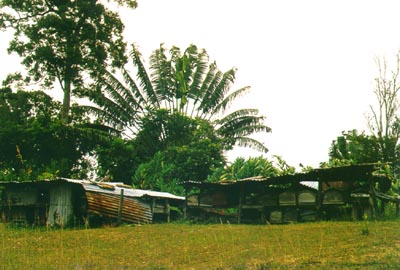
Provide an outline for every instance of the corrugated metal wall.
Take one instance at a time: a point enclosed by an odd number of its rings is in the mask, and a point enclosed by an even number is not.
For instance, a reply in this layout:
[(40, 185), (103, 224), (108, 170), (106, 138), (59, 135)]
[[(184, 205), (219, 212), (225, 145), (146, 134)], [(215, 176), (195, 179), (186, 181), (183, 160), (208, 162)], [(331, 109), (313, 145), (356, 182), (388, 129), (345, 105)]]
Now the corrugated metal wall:
[[(91, 213), (99, 215), (113, 218), (117, 219), (120, 200), (120, 196), (111, 194), (103, 193), (92, 192), (86, 190), (86, 195), (88, 203), (88, 213)], [(152, 223), (152, 214), (150, 206), (146, 203), (139, 199), (134, 198), (130, 197), (124, 196), (122, 206), (122, 211), (121, 220), (123, 221), (135, 223), (139, 224), (143, 224)]]
[(47, 224), (52, 226), (55, 225), (64, 226), (69, 224), (72, 220), (73, 215), (72, 196), (72, 186), (66, 183), (64, 184), (54, 185), (49, 189), (50, 197), (50, 202), (49, 206)]

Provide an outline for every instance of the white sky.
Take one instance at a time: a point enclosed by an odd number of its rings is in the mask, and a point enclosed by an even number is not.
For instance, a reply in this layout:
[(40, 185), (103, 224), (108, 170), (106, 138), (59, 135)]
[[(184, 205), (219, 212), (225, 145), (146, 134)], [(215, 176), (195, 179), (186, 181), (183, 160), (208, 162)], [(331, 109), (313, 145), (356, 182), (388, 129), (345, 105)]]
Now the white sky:
[[(378, 72), (374, 57), (385, 57), (390, 61), (400, 49), (400, 1), (337, 0), (333, 1), (315, 0), (250, 0), (246, 1), (228, 0), (138, 0), (139, 6), (136, 10), (122, 11), (121, 15), (126, 26), (126, 38), (129, 43), (136, 42), (146, 61), (152, 51), (164, 43), (168, 48), (175, 45), (183, 50), (191, 43), (206, 49), (212, 61), (216, 61), (221, 70), (225, 71), (232, 67), (238, 68), (236, 83), (234, 89), (250, 84), (252, 91), (237, 103), (239, 108), (256, 108), (267, 117), (266, 124), (272, 128), (272, 133), (256, 137), (270, 149), (269, 155), (281, 155), (291, 166), (306, 165), (318, 167), (319, 163), (327, 160), (330, 143), (343, 131), (353, 129), (366, 130), (365, 114), (369, 112), (369, 105), (374, 102), (373, 84)], [(18, 70), (16, 57), (7, 56), (8, 35), (0, 32), (0, 80), (4, 79), (8, 72)], [(237, 149), (229, 154), (230, 161), (239, 156), (260, 156), (259, 152)]]

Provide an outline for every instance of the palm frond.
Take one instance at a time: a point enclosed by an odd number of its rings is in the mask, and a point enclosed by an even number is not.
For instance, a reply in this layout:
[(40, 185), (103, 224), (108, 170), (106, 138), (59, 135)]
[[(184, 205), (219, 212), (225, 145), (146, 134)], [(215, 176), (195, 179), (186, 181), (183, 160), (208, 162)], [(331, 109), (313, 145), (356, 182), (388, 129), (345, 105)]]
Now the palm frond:
[(125, 82), (128, 86), (129, 87), (129, 91), (125, 92), (125, 93), (124, 97), (130, 101), (130, 103), (133, 103), (138, 110), (144, 111), (145, 105), (146, 107), (147, 102), (146, 98), (142, 95), (142, 93), (140, 89), (137, 85), (136, 83), (125, 68), (124, 67), (121, 71)]
[(194, 104), (196, 104), (201, 97), (201, 95), (200, 95), (204, 78), (206, 78), (206, 74), (208, 67), (208, 63), (209, 59), (208, 55), (205, 50), (201, 51), (197, 56), (196, 62), (194, 66), (194, 70), (192, 76), (192, 81), (189, 88), (188, 93), (188, 97), (194, 100)]
[(110, 126), (119, 132), (129, 128), (135, 135), (141, 128), (141, 119), (151, 111), (166, 108), (167, 113), (178, 111), (187, 114), (189, 109), (193, 109), (190, 115), (209, 121), (213, 120), (214, 128), (220, 137), (225, 138), (226, 149), (236, 143), (243, 146), (257, 149), (266, 152), (267, 150), (262, 144), (255, 140), (247, 137), (255, 132), (271, 132), (270, 128), (264, 124), (264, 117), (258, 115), (258, 109), (243, 109), (224, 115), (229, 106), (240, 96), (246, 93), (251, 87), (246, 86), (232, 92), (230, 89), (234, 83), (237, 69), (233, 68), (225, 72), (219, 70), (215, 62), (209, 64), (209, 56), (204, 49), (200, 50), (192, 44), (183, 53), (177, 46), (169, 50), (169, 56), (162, 43), (159, 48), (151, 54), (149, 72), (146, 71), (138, 49), (133, 45), (130, 55), (137, 73), (135, 78), (131, 77), (128, 70), (124, 68), (120, 69), (123, 80), (117, 81), (120, 76), (114, 75), (109, 72), (103, 72), (97, 83), (97, 87), (93, 92), (91, 98), (99, 107), (88, 108), (91, 114), (97, 116), (99, 122), (105, 125), (104, 130), (110, 130)]
[(120, 134), (121, 132), (122, 131), (118, 130), (111, 126), (102, 124), (94, 123), (83, 123), (85, 124), (80, 124), (74, 125), (74, 129), (75, 128), (79, 129), (79, 131), (87, 134), (91, 138), (95, 137), (96, 138), (100, 141), (109, 141), (111, 137), (111, 136), (115, 136)]
[(202, 110), (209, 114), (214, 114), (215, 110), (215, 109), (223, 100), (225, 96), (234, 82), (235, 78), (236, 69), (232, 68), (226, 72), (220, 77), (218, 81), (217, 80), (213, 81), (216, 83), (214, 88), (210, 89), (212, 91), (208, 97), (207, 101), (204, 106)]
[(145, 93), (146, 97), (149, 101), (149, 103), (157, 105), (157, 107), (160, 107), (160, 101), (159, 101), (156, 93), (153, 88), (151, 81), (141, 59), (141, 55), (136, 46), (133, 45), (131, 51), (130, 56), (132, 59), (134, 65), (137, 69), (137, 79), (142, 90)]
[(165, 53), (165, 49), (161, 45), (159, 49), (155, 50), (150, 57), (151, 81), (153, 85), (158, 100), (161, 101), (161, 100), (170, 102), (173, 98), (174, 94), (173, 89), (174, 82), (173, 81), (174, 78), (172, 68), (171, 61), (169, 61)]
[[(215, 63), (209, 64), (208, 71), (201, 85), (200, 92), (199, 90), (198, 97), (194, 103), (194, 107), (197, 111), (197, 113), (196, 117), (200, 117), (203, 100), (206, 98), (209, 87), (214, 79), (215, 75), (218, 71), (217, 67)], [(197, 106), (198, 102), (200, 102), (199, 105), (198, 104)]]
[(199, 107), (200, 112), (201, 111), (203, 119), (210, 115), (209, 114), (212, 107), (212, 103), (213, 104), (217, 103), (215, 99), (213, 101), (213, 97), (216, 98), (218, 96), (213, 93), (215, 92), (223, 77), (223, 73), (221, 71), (217, 70), (216, 71), (210, 83), (203, 96), (202, 97), (201, 103)]
[(223, 118), (216, 121), (216, 128), (220, 134), (224, 137), (245, 136), (249, 135), (255, 132), (270, 132), (271, 130), (268, 126), (264, 125), (265, 116), (258, 116), (258, 110), (254, 109), (243, 109), (234, 112)]
[(217, 123), (221, 125), (224, 123), (226, 123), (235, 119), (240, 118), (238, 117), (254, 116), (258, 115), (259, 112), (258, 109), (241, 109), (233, 112), (220, 119), (216, 120), (216, 124)]
[(113, 116), (113, 118), (118, 118), (122, 122), (124, 122), (126, 126), (133, 125), (134, 125), (135, 121), (136, 118), (139, 112), (134, 108), (130, 106), (125, 106), (126, 104), (122, 103), (122, 104), (115, 100), (104, 95), (98, 97), (98, 99), (102, 99), (101, 103), (97, 102), (97, 104), (101, 105), (101, 108), (106, 112)]
[(113, 103), (117, 104), (122, 107), (127, 113), (132, 114), (128, 111), (133, 110), (135, 113), (141, 106), (135, 99), (130, 90), (126, 88), (126, 86), (119, 81), (115, 76), (107, 71), (105, 71), (102, 77), (97, 80), (97, 86), (101, 88), (113, 101)]
[(98, 122), (99, 122), (104, 125), (110, 125), (121, 132), (126, 126), (126, 124), (124, 120), (119, 118), (115, 116), (115, 113), (110, 113), (109, 111), (102, 108), (99, 108), (95, 106), (86, 105), (82, 105), (81, 108), (91, 115), (96, 117)]
[(260, 142), (252, 138), (246, 137), (239, 137), (235, 138), (235, 144), (241, 147), (245, 147), (253, 149), (261, 152), (266, 153), (268, 152), (268, 148), (266, 147)]
[[(270, 132), (271, 130), (270, 128), (262, 124), (252, 124), (248, 125), (243, 125), (232, 130), (230, 136), (246, 136), (250, 135), (254, 133), (265, 132)], [(227, 135), (229, 136), (229, 132)]]
[(241, 96), (248, 92), (250, 90), (250, 86), (245, 86), (233, 92), (226, 97), (225, 96), (224, 100), (214, 107), (213, 112), (215, 114), (222, 112), (224, 112), (236, 99), (236, 98)]

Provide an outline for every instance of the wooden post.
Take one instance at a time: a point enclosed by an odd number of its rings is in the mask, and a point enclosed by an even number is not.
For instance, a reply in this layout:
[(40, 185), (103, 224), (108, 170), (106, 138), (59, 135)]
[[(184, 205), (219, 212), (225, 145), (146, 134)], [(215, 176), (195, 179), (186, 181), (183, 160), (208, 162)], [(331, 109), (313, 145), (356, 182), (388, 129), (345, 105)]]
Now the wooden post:
[(319, 179), (318, 184), (316, 198), (316, 220), (321, 220), (321, 211), (323, 200), (322, 185), (322, 181), (320, 180)]
[(373, 219), (378, 217), (378, 212), (377, 199), (376, 199), (374, 183), (372, 175), (369, 175), (369, 190), (370, 196), (369, 200), (372, 212)]
[(153, 196), (152, 201), (151, 208), (152, 218), (152, 222), (154, 222), (154, 212), (156, 204), (156, 200)]
[(243, 203), (243, 193), (242, 188), (239, 193), (239, 198), (238, 213), (238, 224), (242, 223), (241, 222), (242, 209)]
[(187, 215), (188, 201), (188, 195), (187, 186), (185, 186), (185, 200), (183, 208), (183, 213), (185, 221), (187, 219)]
[(169, 201), (167, 198), (165, 201), (165, 212), (167, 215), (167, 223), (170, 223), (170, 206)]
[(353, 203), (352, 206), (352, 220), (354, 221), (358, 220), (359, 213), (358, 212), (358, 208), (356, 203)]
[(266, 218), (265, 211), (265, 207), (261, 207), (261, 224), (266, 224)]
[(124, 189), (121, 189), (119, 204), (118, 210), (118, 214), (117, 223), (120, 224), (121, 224), (122, 219), (122, 215), (123, 201), (124, 193)]

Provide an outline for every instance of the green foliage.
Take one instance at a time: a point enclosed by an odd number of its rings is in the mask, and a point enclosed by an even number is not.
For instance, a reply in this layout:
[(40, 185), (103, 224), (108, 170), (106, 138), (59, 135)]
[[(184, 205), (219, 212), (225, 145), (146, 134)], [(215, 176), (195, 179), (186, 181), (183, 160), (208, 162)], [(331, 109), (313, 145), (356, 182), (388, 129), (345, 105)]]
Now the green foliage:
[[(248, 136), (256, 132), (270, 132), (269, 128), (263, 124), (264, 117), (258, 115), (258, 109), (242, 109), (223, 116), (225, 112), (236, 98), (248, 91), (248, 86), (235, 91), (229, 91), (235, 79), (236, 68), (223, 72), (219, 71), (215, 63), (210, 64), (207, 53), (191, 44), (183, 53), (175, 46), (168, 52), (162, 45), (151, 54), (149, 72), (144, 66), (140, 54), (136, 47), (132, 48), (131, 56), (137, 76), (133, 78), (128, 70), (121, 66), (119, 75), (104, 69), (90, 93), (90, 98), (98, 106), (82, 106), (85, 110), (97, 116), (98, 121), (108, 127), (112, 127), (131, 139), (132, 148), (123, 151), (125, 157), (118, 160), (115, 156), (119, 151), (112, 153), (107, 150), (98, 151), (99, 157), (99, 164), (103, 173), (108, 172), (114, 180), (118, 170), (130, 173), (134, 170), (133, 185), (143, 188), (166, 190), (179, 181), (193, 180), (204, 181), (211, 173), (224, 164), (223, 150), (230, 150), (235, 144), (251, 147), (266, 152), (265, 146)], [(127, 180), (126, 173), (122, 181)]]
[(137, 166), (135, 166), (136, 162), (136, 154), (134, 146), (132, 141), (124, 140), (118, 137), (115, 137), (96, 148), (96, 156), (98, 164), (96, 172), (97, 172), (98, 177), (106, 177), (110, 181), (123, 182), (130, 185), (132, 175), (133, 175)]
[[(1, 169), (0, 178), (3, 180), (34, 180), (39, 178), (61, 176), (69, 177), (73, 175), (81, 176), (85, 174), (85, 168), (88, 166), (82, 158), (86, 153), (90, 152), (96, 142), (93, 137), (89, 138), (77, 128), (71, 125), (65, 125), (59, 120), (58, 116), (60, 112), (59, 107), (59, 103), (54, 101), (47, 95), (40, 91), (32, 92), (19, 91), (14, 93), (8, 88), (0, 90), (0, 171)], [(79, 117), (72, 120), (78, 124), (83, 118)]]
[(261, 177), (265, 178), (277, 176), (284, 173), (278, 168), (274, 166), (274, 163), (261, 156), (259, 157), (251, 157), (246, 160), (245, 158), (241, 157), (237, 158), (233, 163), (229, 165), (224, 168), (218, 168), (208, 180), (211, 181), (237, 180), (252, 177)]
[(174, 165), (166, 163), (166, 156), (161, 152), (159, 152), (154, 155), (153, 159), (146, 163), (140, 164), (133, 178), (133, 185), (138, 188), (145, 189), (157, 190), (166, 191), (172, 191), (168, 189), (170, 189), (176, 181), (173, 176)]
[[(7, 51), (16, 53), (23, 58), (22, 63), (28, 70), (28, 80), (42, 83), (45, 88), (51, 87), (57, 79), (64, 93), (62, 116), (63, 122), (67, 120), (70, 108), (70, 98), (72, 93), (76, 94), (84, 90), (84, 81), (83, 76), (88, 73), (94, 76), (100, 66), (121, 66), (126, 62), (125, 49), (126, 45), (123, 40), (122, 34), (124, 27), (117, 13), (109, 10), (99, 0), (73, 1), (46, 1), (42, 0), (24, 1), (3, 0), (0, 4), (0, 29), (13, 28), (14, 36)], [(132, 0), (125, 1), (118, 0), (118, 4), (124, 4), (135, 9), (136, 1)]]
[(181, 187), (177, 187), (177, 182), (188, 181), (186, 180), (204, 181), (214, 169), (223, 165), (225, 161), (222, 152), (222, 143), (211, 125), (207, 121), (199, 119), (193, 119), (177, 112), (170, 115), (166, 110), (161, 110), (156, 112), (149, 117), (144, 119), (141, 131), (133, 142), (135, 146), (135, 150), (138, 156), (142, 158), (142, 163), (138, 168), (133, 178), (133, 184), (142, 188), (147, 188), (178, 193), (182, 192)]
[[(373, 174), (378, 184), (378, 189), (383, 192), (392, 192), (397, 193), (399, 189), (399, 181), (397, 176), (399, 165), (396, 161), (399, 154), (399, 147), (389, 147), (384, 151), (382, 148), (382, 140), (388, 140), (385, 144), (387, 146), (395, 141), (387, 137), (383, 137), (380, 139), (372, 135), (366, 135), (363, 133), (359, 134), (357, 130), (352, 130), (347, 132), (342, 132), (342, 136), (338, 136), (336, 140), (332, 142), (329, 156), (330, 158), (328, 162), (324, 162), (320, 164), (320, 168), (326, 168), (369, 163), (382, 163)], [(389, 150), (391, 149), (395, 152)]]
[(133, 78), (128, 70), (122, 67), (118, 75), (104, 69), (90, 95), (90, 99), (99, 106), (85, 106), (87, 110), (96, 115), (105, 124), (126, 132), (133, 136), (140, 132), (142, 119), (153, 112), (165, 109), (171, 114), (178, 112), (187, 116), (210, 121), (218, 134), (224, 141), (224, 149), (230, 150), (235, 144), (254, 148), (261, 151), (267, 151), (264, 145), (248, 136), (256, 132), (269, 132), (270, 128), (264, 125), (264, 117), (258, 115), (258, 109), (243, 109), (224, 115), (226, 111), (235, 99), (248, 91), (249, 87), (244, 87), (235, 91), (229, 91), (234, 82), (236, 70), (232, 69), (225, 72), (219, 71), (215, 63), (208, 64), (208, 56), (206, 52), (191, 44), (183, 53), (176, 47), (172, 48), (167, 56), (167, 50), (161, 45), (159, 49), (155, 50), (150, 57), (150, 67), (148, 72), (145, 68), (139, 52), (135, 46), (132, 50), (131, 56), (137, 75), (137, 79)]
[(366, 135), (363, 133), (360, 134), (357, 130), (350, 130), (352, 131), (345, 132), (343, 131), (341, 136), (338, 136), (336, 140), (332, 142), (329, 155), (331, 164), (337, 162), (338, 160), (347, 161), (343, 164), (357, 164), (379, 162), (379, 161), (383, 162), (385, 161), (382, 154), (379, 143), (378, 139), (374, 136)]
[(276, 167), (278, 171), (278, 175), (282, 175), (293, 174), (295, 173), (295, 167), (289, 165), (281, 156), (276, 155), (272, 156), (276, 159), (275, 166)]

